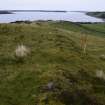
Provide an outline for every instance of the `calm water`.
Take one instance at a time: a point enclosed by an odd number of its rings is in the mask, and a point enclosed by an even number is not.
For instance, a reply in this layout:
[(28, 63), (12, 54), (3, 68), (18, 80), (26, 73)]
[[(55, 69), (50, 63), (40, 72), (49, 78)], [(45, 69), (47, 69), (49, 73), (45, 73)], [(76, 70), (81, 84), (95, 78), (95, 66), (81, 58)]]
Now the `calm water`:
[(85, 15), (85, 13), (79, 12), (63, 12), (65, 13), (61, 12), (16, 12), (13, 14), (1, 14), (0, 17), (0, 23), (6, 23), (13, 22), (19, 20), (17, 21), (22, 20), (28, 20), (32, 21), (37, 20), (62, 20), (76, 22), (104, 22), (104, 20), (92, 17)]

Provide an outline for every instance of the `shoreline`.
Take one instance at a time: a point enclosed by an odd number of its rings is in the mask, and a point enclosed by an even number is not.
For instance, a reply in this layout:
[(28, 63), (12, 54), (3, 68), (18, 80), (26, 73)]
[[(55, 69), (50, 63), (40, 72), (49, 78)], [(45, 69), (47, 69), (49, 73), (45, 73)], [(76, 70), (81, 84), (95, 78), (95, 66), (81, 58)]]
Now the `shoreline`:
[(0, 23), (1, 24), (22, 24), (20, 23), (30, 24), (36, 22), (65, 22), (77, 24), (105, 24), (105, 22), (75, 22), (63, 20), (37, 20), (33, 21), (27, 20), (19, 20), (15, 21), (6, 23)]
[(64, 12), (64, 13), (69, 11), (61, 10), (0, 10), (0, 14), (7, 14), (5, 13), (10, 14), (11, 14), (15, 12)]
[(62, 20), (37, 20), (33, 21), (27, 20), (23, 20), (25, 21), (19, 21), (9, 22), (12, 23), (24, 23), (28, 24), (36, 22), (66, 22), (70, 23), (83, 24), (105, 24), (105, 22), (75, 22)]

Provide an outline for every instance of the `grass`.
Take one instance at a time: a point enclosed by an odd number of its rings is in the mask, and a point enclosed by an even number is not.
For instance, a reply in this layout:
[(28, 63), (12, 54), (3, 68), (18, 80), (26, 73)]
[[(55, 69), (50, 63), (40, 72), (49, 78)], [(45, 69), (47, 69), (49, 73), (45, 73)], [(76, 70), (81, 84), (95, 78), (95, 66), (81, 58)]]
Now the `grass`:
[[(105, 80), (96, 76), (97, 70), (102, 70), (105, 74), (105, 60), (100, 58), (100, 56), (105, 54), (105, 49), (104, 24), (76, 24), (68, 22), (49, 22), (33, 22), (30, 24), (25, 24), (23, 23), (19, 24), (13, 23), (15, 24), (0, 24), (0, 105), (47, 105), (45, 104), (52, 105), (85, 105), (83, 104), (90, 105), (104, 105), (105, 99)], [(17, 46), (22, 43), (27, 46), (31, 50), (31, 54), (26, 58), (25, 58), (24, 62), (17, 62), (14, 56), (14, 52)], [(88, 35), (88, 45), (86, 50), (87, 54), (83, 54), (80, 46), (80, 40), (83, 35)], [(50, 83), (54, 83), (50, 90), (47, 85)]]

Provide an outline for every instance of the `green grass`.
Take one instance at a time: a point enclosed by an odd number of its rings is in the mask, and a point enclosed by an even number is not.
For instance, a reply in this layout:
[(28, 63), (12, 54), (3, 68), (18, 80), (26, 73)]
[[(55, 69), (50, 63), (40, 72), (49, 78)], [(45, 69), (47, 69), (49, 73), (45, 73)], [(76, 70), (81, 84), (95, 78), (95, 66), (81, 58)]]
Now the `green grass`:
[[(52, 105), (104, 105), (105, 99), (105, 79), (96, 77), (96, 70), (103, 70), (105, 73), (105, 60), (100, 58), (100, 56), (105, 54), (105, 39), (104, 35), (105, 31), (104, 28), (105, 24), (76, 24), (68, 22), (34, 22), (30, 24), (0, 24), (0, 105), (47, 105), (45, 104)], [(21, 43), (25, 45), (30, 48), (31, 54), (26, 58), (24, 62), (17, 62), (14, 53), (16, 47)], [(80, 42), (82, 35), (88, 35), (88, 41), (87, 52), (88, 53), (84, 54), (80, 47)], [(46, 89), (47, 84), (53, 82), (53, 90)]]
[(82, 25), (89, 29), (93, 30), (95, 32), (100, 33), (104, 35), (105, 35), (105, 27), (104, 29), (105, 25), (105, 24), (101, 23), (103, 24), (99, 23), (97, 24), (84, 24)]

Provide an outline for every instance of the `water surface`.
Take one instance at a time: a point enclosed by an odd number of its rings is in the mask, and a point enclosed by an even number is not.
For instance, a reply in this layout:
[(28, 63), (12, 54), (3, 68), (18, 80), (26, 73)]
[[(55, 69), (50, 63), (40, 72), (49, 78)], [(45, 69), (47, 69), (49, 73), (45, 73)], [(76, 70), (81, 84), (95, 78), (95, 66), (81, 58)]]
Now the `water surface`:
[(104, 22), (104, 20), (97, 18), (89, 16), (82, 12), (16, 12), (13, 14), (0, 14), (0, 23), (7, 23), (17, 21), (28, 20), (32, 21), (37, 20), (62, 20), (76, 22)]

